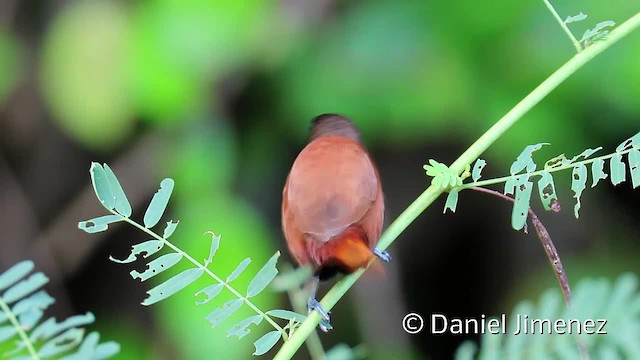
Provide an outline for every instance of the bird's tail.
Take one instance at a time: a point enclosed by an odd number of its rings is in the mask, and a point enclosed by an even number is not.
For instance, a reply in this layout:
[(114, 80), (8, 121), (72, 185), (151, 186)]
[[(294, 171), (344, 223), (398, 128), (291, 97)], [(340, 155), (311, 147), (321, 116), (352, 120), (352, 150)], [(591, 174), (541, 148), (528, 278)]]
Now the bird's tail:
[(366, 236), (362, 230), (358, 227), (351, 227), (346, 230), (337, 238), (331, 239), (324, 247), (327, 255), (332, 259), (329, 261), (339, 266), (343, 272), (348, 273), (353, 272), (359, 268), (365, 267), (374, 256), (372, 250), (369, 248)]

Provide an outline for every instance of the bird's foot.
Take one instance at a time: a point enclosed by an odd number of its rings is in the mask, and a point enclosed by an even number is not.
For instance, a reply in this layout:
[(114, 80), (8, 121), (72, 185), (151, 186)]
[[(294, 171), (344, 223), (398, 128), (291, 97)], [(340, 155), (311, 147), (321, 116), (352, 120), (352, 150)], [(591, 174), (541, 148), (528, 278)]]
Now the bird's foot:
[(384, 262), (388, 262), (391, 261), (392, 258), (390, 254), (386, 251), (382, 251), (376, 248), (373, 251), (374, 254), (378, 257)]
[(327, 331), (334, 329), (330, 323), (330, 312), (325, 311), (319, 302), (314, 298), (308, 300), (308, 314), (315, 310), (319, 313), (322, 318), (319, 324), (320, 329), (324, 332), (329, 332)]

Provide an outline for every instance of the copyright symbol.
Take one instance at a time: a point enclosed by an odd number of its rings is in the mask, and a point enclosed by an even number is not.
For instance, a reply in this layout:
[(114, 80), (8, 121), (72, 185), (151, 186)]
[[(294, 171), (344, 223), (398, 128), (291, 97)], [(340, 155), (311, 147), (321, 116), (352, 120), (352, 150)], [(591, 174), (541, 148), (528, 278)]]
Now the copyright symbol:
[(419, 314), (415, 313), (409, 313), (403, 318), (402, 323), (403, 328), (407, 333), (411, 334), (415, 334), (419, 332), (423, 329), (424, 323), (423, 318)]

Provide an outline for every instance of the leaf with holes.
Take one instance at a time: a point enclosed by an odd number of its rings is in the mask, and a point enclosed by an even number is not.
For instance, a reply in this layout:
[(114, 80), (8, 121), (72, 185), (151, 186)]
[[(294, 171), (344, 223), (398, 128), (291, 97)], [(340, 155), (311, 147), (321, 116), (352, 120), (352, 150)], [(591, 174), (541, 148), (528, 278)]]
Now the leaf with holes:
[(213, 284), (208, 286), (194, 294), (197, 298), (200, 294), (204, 294), (207, 296), (204, 300), (200, 301), (196, 301), (197, 306), (198, 305), (202, 305), (208, 302), (217, 296), (222, 290), (224, 286), (225, 285), (218, 283), (220, 284)]
[(587, 14), (580, 12), (578, 15), (570, 16), (567, 17), (564, 22), (566, 24), (583, 20), (587, 18)]
[(602, 180), (606, 179), (608, 175), (604, 172), (604, 163), (605, 163), (603, 159), (595, 159), (592, 164), (591, 166), (592, 170), (592, 188), (596, 186), (599, 181)]
[(278, 273), (276, 266), (277, 261), (281, 253), (278, 250), (259, 271), (254, 277), (251, 281), (248, 286), (247, 293), (247, 298), (253, 297), (257, 295), (264, 290), (275, 277)]
[(117, 222), (122, 221), (121, 217), (117, 215), (106, 215), (100, 217), (84, 221), (78, 223), (78, 228), (88, 233), (95, 233), (104, 231), (108, 229), (108, 225)]
[(550, 144), (546, 143), (540, 143), (538, 144), (530, 145), (525, 148), (517, 158), (515, 162), (511, 165), (510, 170), (510, 174), (515, 175), (526, 169), (528, 173), (535, 170), (535, 163), (532, 158), (534, 152), (540, 150), (544, 146)]
[(557, 197), (553, 177), (549, 172), (545, 171), (542, 175), (538, 182), (538, 186), (539, 194), (540, 198), (545, 210), (552, 210), (552, 204), (557, 201)]
[(594, 154), (602, 149), (602, 147), (596, 147), (598, 148), (591, 149), (587, 149), (578, 155), (574, 156), (570, 161), (570, 163), (573, 163), (580, 160), (581, 159), (586, 159), (590, 157)]
[(597, 40), (602, 38), (601, 34), (605, 31), (608, 32), (608, 30), (604, 30), (608, 27), (612, 27), (616, 25), (614, 21), (604, 21), (597, 24), (593, 29), (589, 29), (585, 31), (580, 41), (581, 42), (588, 41), (593, 42)]
[(444, 208), (443, 213), (446, 213), (447, 209), (451, 210), (451, 212), (455, 213), (457, 205), (459, 192), (458, 190), (454, 188), (449, 191), (445, 204)]
[(195, 281), (204, 273), (204, 269), (195, 268), (188, 269), (176, 275), (159, 285), (147, 291), (149, 297), (142, 302), (142, 305), (148, 306), (163, 300), (176, 293)]
[(572, 177), (572, 182), (571, 189), (574, 193), (574, 198), (576, 198), (576, 204), (574, 207), (574, 214), (577, 219), (579, 216), (579, 210), (581, 206), (580, 198), (582, 193), (586, 187), (587, 175), (587, 169), (586, 165), (582, 164), (578, 164), (573, 168)]
[(161, 181), (159, 190), (154, 195), (145, 213), (143, 220), (146, 228), (150, 228), (156, 225), (160, 220), (167, 206), (174, 187), (174, 180), (167, 178)]
[(148, 263), (148, 268), (142, 273), (135, 270), (131, 271), (130, 274), (133, 279), (141, 278), (141, 281), (145, 281), (150, 278), (170, 268), (176, 264), (182, 259), (182, 255), (178, 253), (170, 253), (161, 256)]
[(620, 153), (624, 151), (633, 147), (636, 148), (640, 148), (640, 132), (638, 132), (638, 133), (623, 142), (616, 148), (616, 152)]
[(262, 321), (264, 319), (262, 315), (255, 315), (245, 319), (234, 325), (229, 329), (227, 333), (228, 333), (227, 337), (231, 336), (235, 336), (240, 339), (250, 333), (249, 326), (252, 324), (259, 325)]
[(481, 173), (484, 168), (486, 165), (486, 161), (482, 159), (478, 159), (474, 164), (472, 172), (472, 179), (475, 183), (476, 182), (481, 178)]
[(241, 307), (243, 303), (243, 299), (233, 299), (228, 301), (221, 307), (216, 309), (205, 317), (212, 325), (214, 327), (218, 326), (234, 313)]
[(109, 259), (114, 262), (122, 264), (125, 263), (130, 263), (136, 260), (138, 255), (145, 253), (142, 257), (147, 258), (156, 253), (162, 249), (164, 245), (164, 242), (160, 240), (150, 240), (133, 246), (130, 255), (126, 259), (122, 260), (115, 259), (114, 257), (110, 256)]
[(521, 176), (518, 180), (515, 187), (516, 189), (514, 202), (514, 206), (512, 212), (512, 227), (516, 230), (521, 230), (525, 226), (528, 214), (533, 186), (533, 183), (525, 176)]
[(167, 239), (173, 234), (177, 227), (179, 223), (179, 221), (168, 221), (163, 233), (163, 238), (166, 239)]
[(614, 186), (619, 184), (625, 181), (626, 177), (626, 168), (624, 163), (622, 160), (623, 155), (616, 153), (610, 160), (610, 171), (611, 175), (610, 180)]
[(281, 334), (277, 331), (271, 331), (263, 336), (254, 343), (256, 350), (252, 355), (262, 355), (266, 353), (273, 348), (280, 338)]

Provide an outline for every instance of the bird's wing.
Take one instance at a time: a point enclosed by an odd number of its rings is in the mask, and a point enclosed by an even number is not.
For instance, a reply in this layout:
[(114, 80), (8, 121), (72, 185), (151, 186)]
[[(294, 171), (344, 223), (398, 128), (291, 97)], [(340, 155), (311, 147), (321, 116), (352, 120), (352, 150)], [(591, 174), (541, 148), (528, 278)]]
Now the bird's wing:
[(342, 137), (326, 137), (311, 142), (300, 154), (294, 163), (288, 181), (288, 205), (296, 224), (301, 232), (309, 234), (319, 241), (327, 241), (351, 225), (360, 221), (370, 208), (378, 193), (378, 183), (375, 171), (367, 153), (356, 141)]

